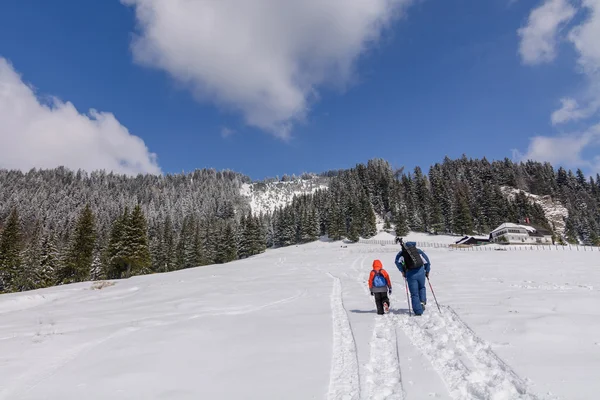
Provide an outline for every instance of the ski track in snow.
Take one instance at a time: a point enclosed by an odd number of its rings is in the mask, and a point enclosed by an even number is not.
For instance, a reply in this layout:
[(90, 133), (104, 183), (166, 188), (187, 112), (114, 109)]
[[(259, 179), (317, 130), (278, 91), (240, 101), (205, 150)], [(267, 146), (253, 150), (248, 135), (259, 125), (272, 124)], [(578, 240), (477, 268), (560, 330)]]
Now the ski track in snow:
[(396, 316), (396, 320), (411, 341), (429, 360), (446, 385), (451, 397), (458, 400), (534, 400), (550, 399), (546, 397), (540, 397), (530, 392), (527, 387), (527, 382), (516, 374), (512, 369), (493, 352), (491, 345), (480, 338), (463, 322), (452, 308), (444, 306), (441, 313), (430, 309), (420, 317)]
[(365, 394), (363, 398), (371, 400), (400, 400), (404, 398), (398, 352), (396, 332), (396, 325), (391, 315), (387, 315), (382, 318), (377, 318), (375, 324), (373, 335), (370, 345), (371, 349), (370, 360), (366, 367), (367, 372)]
[(342, 287), (340, 279), (330, 274), (329, 275), (334, 279), (331, 297), (331, 304), (333, 324), (333, 342), (332, 363), (331, 367), (329, 389), (327, 397), (328, 400), (358, 400), (360, 396), (360, 382), (356, 343), (343, 302), (342, 293)]

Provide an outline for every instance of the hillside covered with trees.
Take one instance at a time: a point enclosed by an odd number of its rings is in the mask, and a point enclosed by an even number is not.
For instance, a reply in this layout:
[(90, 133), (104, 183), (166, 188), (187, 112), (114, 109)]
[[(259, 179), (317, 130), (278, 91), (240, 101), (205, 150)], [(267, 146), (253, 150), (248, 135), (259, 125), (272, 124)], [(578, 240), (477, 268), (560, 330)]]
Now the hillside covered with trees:
[(457, 160), (447, 159), (430, 167), (427, 174), (418, 166), (414, 171), (393, 170), (387, 161), (376, 159), (351, 169), (325, 172), (319, 178), (326, 178), (328, 189), (295, 197), (291, 203), (268, 214), (252, 215), (248, 199), (241, 194), (242, 184), (251, 182), (248, 177), (229, 171), (198, 170), (192, 173), (160, 176), (146, 175), (130, 177), (103, 172), (70, 171), (62, 168), (24, 172), (0, 170), (0, 291), (19, 291), (88, 280), (125, 278), (134, 275), (164, 272), (204, 265), (227, 262), (257, 254), (270, 247), (285, 246), (313, 241), (326, 234), (333, 239), (347, 238), (350, 242), (377, 234), (376, 221), (378, 215), (401, 236), (410, 230), (434, 233), (486, 233), (504, 222), (518, 222), (528, 218), (533, 223), (553, 230), (542, 209), (522, 193), (509, 200), (500, 189), (507, 186), (538, 195), (548, 195), (565, 206), (569, 213), (564, 237), (556, 239), (587, 244), (600, 244), (600, 176), (586, 178), (582, 171), (555, 170), (549, 163), (475, 160), (464, 157)]

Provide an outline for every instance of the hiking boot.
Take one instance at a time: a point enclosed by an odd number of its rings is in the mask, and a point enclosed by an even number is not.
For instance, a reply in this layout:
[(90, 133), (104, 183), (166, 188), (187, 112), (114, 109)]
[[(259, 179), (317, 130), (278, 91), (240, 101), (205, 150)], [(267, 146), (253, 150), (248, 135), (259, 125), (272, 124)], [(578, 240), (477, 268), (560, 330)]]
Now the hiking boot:
[(421, 301), (421, 305), (424, 312), (426, 308), (426, 303), (422, 302)]
[(383, 304), (384, 309), (384, 313), (388, 313), (389, 311), (389, 305), (386, 303)]

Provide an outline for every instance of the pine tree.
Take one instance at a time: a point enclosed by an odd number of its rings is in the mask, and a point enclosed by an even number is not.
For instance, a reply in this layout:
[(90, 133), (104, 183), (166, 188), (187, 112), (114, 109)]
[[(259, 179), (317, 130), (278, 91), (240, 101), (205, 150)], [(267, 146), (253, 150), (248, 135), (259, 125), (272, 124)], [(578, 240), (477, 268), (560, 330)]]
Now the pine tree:
[[(237, 250), (239, 258), (245, 258), (249, 257), (250, 253), (250, 239), (248, 234), (247, 221), (246, 216), (242, 215), (239, 222), (238, 227), (238, 231)], [(282, 239), (279, 235), (280, 231), (279, 228), (282, 221), (278, 221), (278, 225), (276, 230), (278, 234), (276, 236), (277, 244), (280, 245)]]
[(356, 205), (352, 205), (350, 209), (350, 215), (349, 228), (347, 233), (347, 237), (351, 242), (355, 243), (360, 240), (360, 233), (362, 226), (362, 218), (359, 207)]
[(265, 240), (262, 233), (261, 229), (261, 225), (258, 217), (250, 215), (247, 219), (247, 233), (249, 241), (250, 247), (250, 255), (254, 255), (262, 253), (266, 249)]
[(455, 203), (457, 208), (454, 214), (456, 215), (455, 220), (454, 232), (462, 235), (471, 234), (473, 230), (472, 222), (473, 220), (466, 200), (463, 195), (457, 194)]
[(401, 208), (399, 208), (395, 213), (393, 221), (395, 225), (395, 233), (396, 237), (403, 237), (409, 234), (409, 229), (408, 225)]
[(213, 264), (217, 262), (219, 227), (215, 220), (210, 220), (212, 221), (207, 221), (206, 225), (203, 231), (204, 238), (204, 250), (207, 264)]
[(377, 227), (376, 216), (370, 201), (365, 194), (361, 199), (361, 213), (363, 217), (363, 223), (361, 229), (361, 233), (362, 237), (367, 238), (371, 238), (377, 234)]
[(127, 267), (124, 258), (125, 251), (124, 249), (125, 245), (124, 242), (126, 233), (126, 229), (129, 219), (129, 212), (127, 207), (124, 212), (113, 222), (108, 245), (106, 251), (106, 257), (108, 265), (107, 269), (105, 272), (108, 279), (121, 279)]
[(333, 240), (340, 240), (345, 233), (344, 216), (338, 204), (338, 202), (332, 199), (329, 206), (329, 224), (327, 229), (329, 238)]
[(23, 243), (22, 242), (21, 223), (17, 209), (13, 208), (5, 224), (5, 227), (0, 238), (0, 291), (11, 291), (18, 290), (16, 286), (18, 277), (22, 267), (22, 262), (21, 255)]
[(53, 286), (56, 282), (56, 273), (59, 268), (59, 254), (55, 242), (55, 238), (53, 234), (46, 234), (42, 242), (40, 265), (40, 269), (38, 274), (40, 283), (39, 286), (43, 288)]
[(175, 258), (176, 249), (174, 233), (172, 222), (170, 216), (167, 215), (164, 222), (162, 236), (160, 242), (161, 242), (160, 247), (161, 251), (159, 254), (159, 262), (158, 272), (166, 272), (175, 270), (176, 266), (176, 256)]
[(125, 277), (142, 274), (146, 274), (151, 272), (151, 259), (148, 242), (148, 231), (146, 219), (139, 204), (135, 208), (127, 222), (125, 228), (123, 241), (124, 245), (123, 250), (123, 259), (127, 267)]
[(441, 207), (439, 203), (433, 200), (433, 203), (431, 209), (430, 224), (430, 228), (433, 233), (438, 234), (444, 232), (444, 224)]
[[(195, 238), (197, 223), (193, 214), (185, 218), (180, 233), (176, 251), (177, 255), (177, 269), (184, 269), (198, 266), (197, 251)], [(197, 238), (201, 243), (201, 237)]]
[(204, 246), (201, 225), (198, 221), (195, 225), (193, 244), (194, 262), (194, 266), (202, 266), (207, 264), (206, 261)]
[(223, 250), (222, 253), (222, 261), (224, 263), (236, 260), (238, 257), (236, 238), (236, 233), (231, 223), (227, 223), (224, 228), (221, 240)]
[(314, 241), (318, 240), (320, 232), (320, 223), (318, 213), (315, 207), (313, 206), (310, 211), (308, 219), (309, 228), (308, 229), (308, 241)]
[(33, 290), (40, 287), (40, 279), (39, 275), (41, 259), (41, 225), (38, 221), (35, 225), (32, 233), (26, 248), (23, 252), (22, 259), (23, 261), (22, 268), (17, 278), (18, 282), (18, 291), (24, 291)]
[(389, 231), (391, 228), (390, 218), (386, 215), (384, 219), (384, 220), (383, 230)]
[(96, 244), (97, 239), (95, 218), (89, 205), (86, 205), (79, 217), (76, 224), (66, 259), (66, 263), (58, 272), (58, 279), (60, 283), (70, 283), (86, 281), (89, 277), (93, 259), (93, 254)]
[(90, 279), (91, 281), (95, 281), (103, 279), (103, 271), (100, 252), (97, 249), (94, 253), (93, 258), (90, 274)]

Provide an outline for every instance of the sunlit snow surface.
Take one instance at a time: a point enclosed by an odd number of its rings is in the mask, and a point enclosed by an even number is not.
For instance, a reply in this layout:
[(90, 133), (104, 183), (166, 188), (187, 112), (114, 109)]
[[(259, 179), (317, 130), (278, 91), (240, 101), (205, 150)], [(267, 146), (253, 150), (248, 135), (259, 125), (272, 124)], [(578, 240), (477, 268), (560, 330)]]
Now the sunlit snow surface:
[[(443, 311), (438, 312), (430, 290), (426, 313), (421, 317), (409, 317), (403, 280), (393, 265), (396, 246), (320, 242), (271, 251), (263, 255), (234, 263), (129, 279), (97, 290), (85, 283), (0, 297), (0, 399), (448, 399), (597, 399), (600, 392), (600, 252), (555, 250), (468, 252), (439, 248), (425, 248), (432, 261), (431, 281)], [(395, 284), (390, 315), (378, 316), (365, 284), (374, 258), (382, 259)]]

